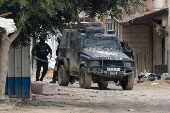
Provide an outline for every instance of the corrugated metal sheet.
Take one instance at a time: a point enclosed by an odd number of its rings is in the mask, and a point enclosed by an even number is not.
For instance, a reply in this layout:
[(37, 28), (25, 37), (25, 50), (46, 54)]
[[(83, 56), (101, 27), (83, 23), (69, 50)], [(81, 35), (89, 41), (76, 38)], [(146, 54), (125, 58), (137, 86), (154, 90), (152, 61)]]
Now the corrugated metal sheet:
[(12, 48), (11, 48), (9, 52), (9, 69), (7, 77), (6, 86), (6, 95), (13, 95), (23, 97), (29, 97), (30, 95), (30, 53), (30, 48), (28, 47), (21, 47), (21, 46), (16, 49)]

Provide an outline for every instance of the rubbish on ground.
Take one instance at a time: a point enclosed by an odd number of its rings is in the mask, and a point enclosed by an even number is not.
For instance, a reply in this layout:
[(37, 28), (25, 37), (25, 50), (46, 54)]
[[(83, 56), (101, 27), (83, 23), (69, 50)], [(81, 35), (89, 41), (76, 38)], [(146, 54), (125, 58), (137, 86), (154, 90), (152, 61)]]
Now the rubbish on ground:
[(152, 73), (147, 73), (145, 70), (144, 73), (142, 72), (139, 74), (138, 79), (144, 78), (148, 78), (148, 76)]
[(154, 73), (151, 73), (147, 78), (151, 81), (157, 80), (161, 79), (161, 76)]
[(170, 80), (170, 75), (168, 73), (164, 73), (161, 75), (161, 79), (164, 80)]
[[(165, 74), (164, 72), (162, 75), (158, 75), (154, 73), (148, 73), (146, 71), (144, 73), (142, 72), (139, 74), (138, 79), (139, 79), (139, 82), (144, 82), (144, 81), (147, 81), (145, 79), (148, 79), (150, 81), (160, 80), (160, 79), (163, 79), (164, 80), (164, 79), (170, 79), (170, 77), (168, 73)], [(145, 79), (144, 78), (145, 78)]]

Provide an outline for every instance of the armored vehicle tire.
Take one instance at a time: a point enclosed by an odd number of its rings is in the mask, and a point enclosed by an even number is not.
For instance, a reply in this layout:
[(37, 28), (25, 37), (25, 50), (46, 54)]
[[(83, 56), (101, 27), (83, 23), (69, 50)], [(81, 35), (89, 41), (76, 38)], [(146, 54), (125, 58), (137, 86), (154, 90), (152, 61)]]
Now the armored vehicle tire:
[(85, 89), (90, 88), (92, 81), (92, 75), (87, 73), (86, 72), (84, 67), (82, 67), (80, 71), (80, 73), (79, 84), (81, 88), (87, 88)]
[(58, 82), (60, 86), (68, 86), (70, 77), (69, 76), (67, 72), (66, 73), (65, 69), (63, 65), (60, 65), (58, 72)]
[(134, 75), (127, 75), (129, 76), (125, 76), (123, 80), (121, 81), (122, 89), (125, 90), (132, 90), (133, 89), (134, 81)]
[(108, 81), (101, 81), (103, 82), (99, 82), (97, 83), (100, 88), (107, 88), (108, 84)]

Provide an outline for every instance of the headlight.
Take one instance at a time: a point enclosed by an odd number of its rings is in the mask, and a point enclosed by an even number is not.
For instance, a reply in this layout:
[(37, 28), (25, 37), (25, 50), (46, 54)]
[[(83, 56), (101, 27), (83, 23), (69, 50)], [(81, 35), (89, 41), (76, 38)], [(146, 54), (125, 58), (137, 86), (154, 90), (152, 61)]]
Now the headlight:
[(89, 64), (91, 66), (99, 66), (100, 64), (100, 62), (98, 61), (90, 61)]
[(134, 67), (134, 63), (132, 62), (125, 62), (125, 66), (128, 67)]

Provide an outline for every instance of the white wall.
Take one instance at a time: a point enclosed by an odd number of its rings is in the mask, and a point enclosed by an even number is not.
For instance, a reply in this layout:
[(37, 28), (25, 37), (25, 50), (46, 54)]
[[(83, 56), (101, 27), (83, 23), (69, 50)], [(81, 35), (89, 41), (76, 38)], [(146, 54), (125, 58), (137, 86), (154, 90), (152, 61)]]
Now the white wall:
[(49, 39), (45, 42), (51, 47), (52, 51), (52, 58), (50, 59), (48, 55), (49, 66), (48, 64), (49, 68), (54, 68), (56, 62), (55, 59), (57, 58), (56, 53), (57, 48), (58, 44), (57, 39), (58, 36), (62, 36), (62, 35), (58, 29), (58, 34), (56, 35), (50, 35), (50, 39)]
[(161, 9), (164, 5), (164, 0), (155, 0), (154, 3), (154, 9)]

